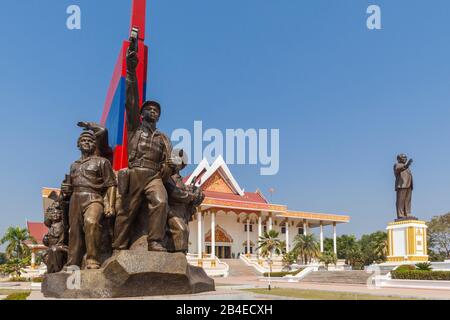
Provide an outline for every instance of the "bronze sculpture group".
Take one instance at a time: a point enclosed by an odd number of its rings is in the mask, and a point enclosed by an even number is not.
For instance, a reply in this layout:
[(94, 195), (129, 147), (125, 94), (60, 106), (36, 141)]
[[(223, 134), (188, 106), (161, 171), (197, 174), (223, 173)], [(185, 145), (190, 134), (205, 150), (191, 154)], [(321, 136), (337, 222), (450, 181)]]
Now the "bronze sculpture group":
[(71, 165), (70, 173), (61, 185), (61, 193), (53, 204), (47, 209), (45, 223), (50, 230), (46, 238), (46, 244), (49, 248), (44, 259), (49, 273), (59, 272), (66, 266), (77, 266), (84, 269), (99, 269), (106, 258), (123, 250), (128, 250), (139, 235), (145, 235), (148, 251), (187, 253), (189, 232), (188, 223), (204, 199), (202, 191), (194, 186), (185, 186), (179, 173), (187, 164), (185, 153), (181, 150), (173, 150), (169, 138), (157, 129), (156, 125), (161, 115), (161, 106), (156, 101), (146, 101), (140, 109), (136, 70), (138, 64), (137, 51), (137, 35), (130, 37), (130, 45), (127, 56), (126, 101), (126, 119), (128, 138), (128, 151), (129, 163), (128, 168), (119, 171), (116, 175), (111, 166), (111, 149), (108, 144), (107, 130), (95, 123), (79, 122), (79, 126), (84, 128), (77, 142), (82, 157)]

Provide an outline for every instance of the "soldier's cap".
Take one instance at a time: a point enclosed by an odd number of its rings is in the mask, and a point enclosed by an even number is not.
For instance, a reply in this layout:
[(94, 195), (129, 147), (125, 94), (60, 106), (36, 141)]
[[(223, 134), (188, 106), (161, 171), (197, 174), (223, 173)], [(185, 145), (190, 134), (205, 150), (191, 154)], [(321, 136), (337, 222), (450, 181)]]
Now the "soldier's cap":
[(158, 110), (160, 115), (161, 113), (161, 107), (159, 103), (155, 101), (148, 101), (144, 102), (141, 109), (141, 114), (143, 110), (152, 106), (156, 107)]
[(86, 137), (92, 139), (94, 141), (96, 141), (96, 137), (94, 132), (91, 130), (83, 130), (83, 131), (80, 135), (78, 141), (79, 141), (84, 137)]
[(173, 151), (172, 149), (172, 154), (171, 154), (173, 162), (177, 165), (181, 165), (182, 169), (183, 169), (187, 166), (188, 162), (188, 157), (186, 153), (183, 149), (174, 149)]
[(407, 158), (407, 155), (403, 153), (398, 155), (397, 154), (397, 159), (403, 158)]

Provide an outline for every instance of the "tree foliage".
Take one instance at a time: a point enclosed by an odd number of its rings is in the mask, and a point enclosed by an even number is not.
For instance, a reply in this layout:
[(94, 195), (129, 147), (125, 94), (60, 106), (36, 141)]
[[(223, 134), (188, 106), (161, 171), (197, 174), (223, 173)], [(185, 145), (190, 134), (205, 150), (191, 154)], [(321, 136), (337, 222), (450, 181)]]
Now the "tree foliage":
[(324, 251), (320, 256), (320, 257), (319, 261), (324, 263), (326, 268), (328, 268), (329, 265), (332, 264), (336, 265), (337, 263), (337, 257), (335, 253), (331, 251)]
[(303, 235), (305, 234), (298, 234), (294, 239), (293, 246), (293, 250), (297, 253), (303, 264), (307, 264), (320, 256), (320, 248), (318, 242), (313, 234)]
[(0, 240), (0, 245), (7, 243), (6, 252), (6, 257), (9, 259), (18, 259), (20, 260), (30, 255), (31, 254), (30, 249), (26, 246), (25, 242), (30, 241), (36, 243), (35, 239), (29, 235), (27, 229), (18, 227), (9, 227), (6, 232), (4, 236)]
[(1, 265), (7, 262), (7, 258), (5, 253), (0, 253), (0, 265)]
[(20, 259), (14, 258), (9, 260), (4, 264), (0, 265), (0, 273), (12, 276), (14, 278), (20, 278), (23, 272), (24, 273), (25, 273), (24, 268), (26, 268), (30, 263), (30, 259), (28, 258)]
[[(345, 263), (349, 265), (354, 269), (362, 269), (364, 265), (369, 265), (373, 263), (380, 263), (386, 261), (387, 249), (387, 233), (380, 231), (378, 231), (370, 234), (362, 235), (359, 240), (353, 235), (344, 235), (337, 237), (336, 241), (337, 247), (337, 259), (345, 259)], [(332, 252), (333, 250), (333, 240), (328, 238), (324, 242), (324, 250)]]
[(369, 265), (373, 263), (381, 263), (386, 261), (387, 251), (387, 233), (382, 231), (378, 231), (367, 235), (363, 235), (359, 241), (362, 252), (362, 256), (364, 265)]
[(442, 215), (433, 217), (427, 224), (428, 244), (429, 253), (431, 260), (435, 261), (444, 260), (450, 257), (450, 213)]
[(264, 233), (259, 239), (258, 244), (258, 249), (261, 256), (269, 259), (269, 268), (272, 273), (272, 265), (271, 260), (274, 254), (278, 255), (282, 254), (283, 250), (283, 246), (282, 241), (278, 238), (279, 234), (276, 230), (270, 230)]
[(294, 250), (292, 250), (288, 252), (284, 252), (283, 256), (283, 260), (282, 261), (284, 266), (289, 266), (292, 264), (296, 263), (298, 258), (298, 253)]

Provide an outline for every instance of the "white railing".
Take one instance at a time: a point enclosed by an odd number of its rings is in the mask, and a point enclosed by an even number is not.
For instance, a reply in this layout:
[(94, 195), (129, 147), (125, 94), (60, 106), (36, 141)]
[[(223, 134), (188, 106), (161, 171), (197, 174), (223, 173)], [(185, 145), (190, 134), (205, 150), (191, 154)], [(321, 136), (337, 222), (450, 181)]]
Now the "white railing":
[(443, 262), (431, 262), (431, 266), (433, 270), (438, 271), (450, 271), (450, 260), (447, 260)]
[(269, 271), (268, 267), (267, 269), (260, 265), (259, 264), (256, 260), (256, 262), (248, 258), (244, 255), (240, 255), (240, 260), (241, 260), (248, 266), (252, 267), (257, 271), (261, 273), (267, 272)]
[[(252, 267), (260, 273), (269, 272), (269, 267), (268, 263), (266, 259), (260, 258), (259, 259), (257, 255), (251, 255), (249, 256), (241, 254), (239, 258), (247, 264), (247, 265)], [(283, 265), (282, 257), (280, 256), (276, 256), (272, 258), (272, 272), (278, 272), (282, 271)]]
[(188, 263), (194, 266), (199, 266), (204, 269), (208, 276), (216, 276), (227, 277), (229, 273), (229, 268), (228, 264), (222, 261), (216, 257), (212, 258), (211, 259), (211, 255), (203, 255), (203, 258), (201, 259), (198, 258), (198, 254), (192, 254), (188, 253), (186, 257), (187, 257)]
[(292, 278), (298, 280), (300, 280), (304, 278), (308, 275), (313, 272), (318, 271), (318, 266), (307, 266), (300, 272), (295, 275), (288, 275), (284, 277), (287, 278)]

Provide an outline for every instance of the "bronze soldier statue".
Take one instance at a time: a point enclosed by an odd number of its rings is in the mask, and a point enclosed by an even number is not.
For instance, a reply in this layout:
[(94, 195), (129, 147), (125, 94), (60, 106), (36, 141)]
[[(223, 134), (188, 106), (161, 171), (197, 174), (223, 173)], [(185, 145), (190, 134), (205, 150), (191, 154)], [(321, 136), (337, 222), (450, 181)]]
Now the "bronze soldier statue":
[(67, 261), (67, 251), (68, 251), (66, 235), (66, 226), (64, 222), (64, 210), (61, 206), (61, 202), (57, 198), (48, 208), (45, 213), (45, 217), (44, 224), (50, 229), (43, 239), (43, 244), (49, 248), (44, 255), (43, 260), (47, 267), (47, 273), (55, 273), (62, 270)]
[(182, 252), (187, 254), (188, 250), (189, 229), (188, 225), (196, 211), (196, 208), (201, 204), (204, 199), (204, 195), (200, 188), (196, 188), (194, 185), (190, 186), (186, 186), (180, 173), (187, 165), (187, 157), (183, 150), (173, 150), (173, 161), (175, 164), (173, 174), (169, 180), (165, 183), (169, 198), (169, 214), (168, 221), (167, 244), (168, 250), (171, 252)]
[(156, 128), (161, 112), (160, 104), (154, 101), (146, 101), (139, 112), (139, 97), (136, 70), (138, 64), (137, 49), (137, 34), (130, 38), (130, 45), (127, 54), (126, 101), (126, 120), (128, 139), (128, 168), (120, 171), (118, 178), (122, 207), (117, 213), (114, 231), (113, 250), (125, 250), (129, 248), (133, 224), (139, 214), (148, 214), (148, 227), (147, 242), (149, 251), (167, 251), (163, 244), (168, 212), (168, 197), (163, 182), (170, 176), (173, 165), (170, 160), (171, 148), (170, 139)]
[(89, 130), (85, 130), (81, 134), (78, 140), (78, 147), (81, 152), (81, 158), (73, 163), (70, 169), (70, 182), (63, 183), (61, 191), (66, 194), (71, 193), (69, 209), (69, 239), (68, 266), (75, 265), (82, 267), (84, 253), (86, 253), (86, 269), (100, 269), (100, 256), (102, 232), (102, 228), (101, 223), (104, 216), (109, 217), (114, 216), (115, 212), (116, 180), (110, 162), (105, 158), (96, 156), (96, 137), (93, 131)]
[(411, 205), (413, 185), (413, 179), (410, 167), (413, 161), (412, 159), (408, 159), (405, 154), (401, 154), (397, 156), (397, 162), (394, 167), (396, 198), (397, 219), (413, 218), (415, 217), (411, 217)]
[(87, 130), (92, 130), (96, 137), (96, 156), (103, 157), (109, 160), (112, 165), (113, 159), (113, 151), (109, 143), (108, 131), (105, 127), (98, 124), (94, 122), (78, 122), (78, 126)]

